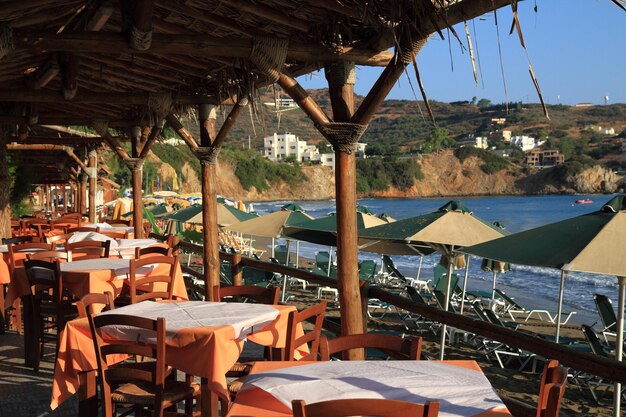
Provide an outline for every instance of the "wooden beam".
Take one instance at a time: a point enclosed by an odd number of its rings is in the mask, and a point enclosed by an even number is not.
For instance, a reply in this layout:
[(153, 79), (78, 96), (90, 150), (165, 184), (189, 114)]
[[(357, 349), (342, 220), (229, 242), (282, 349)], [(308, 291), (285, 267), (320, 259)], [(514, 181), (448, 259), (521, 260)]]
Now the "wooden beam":
[(311, 6), (318, 7), (350, 17), (357, 19), (362, 19), (362, 15), (357, 9), (346, 6), (339, 1), (335, 0), (306, 0)]
[(140, 51), (149, 50), (150, 48), (152, 37), (152, 21), (154, 5), (154, 0), (135, 0), (134, 3), (135, 8), (133, 18), (133, 25), (130, 30), (129, 37), (129, 45), (134, 49)]
[(68, 54), (63, 57), (63, 72), (62, 76), (63, 80), (63, 88), (62, 90), (63, 96), (66, 100), (70, 100), (74, 98), (78, 89), (78, 85), (77, 81), (78, 77), (80, 60), (78, 55), (74, 54)]
[(238, 12), (243, 11), (265, 19), (275, 23), (295, 29), (305, 33), (309, 32), (310, 28), (310, 23), (289, 14), (278, 11), (271, 7), (253, 3), (248, 0), (229, 0), (225, 5)]
[[(93, 119), (84, 117), (57, 113), (57, 114), (40, 115), (38, 119), (39, 125), (62, 125), (85, 126), (91, 126)], [(115, 128), (124, 128), (143, 124), (142, 120), (132, 119), (114, 119), (110, 121), (109, 126)], [(0, 115), (0, 123), (7, 124), (28, 124), (28, 118), (23, 116), (7, 115)]]
[(198, 144), (191, 134), (182, 124), (176, 117), (174, 114), (171, 113), (167, 115), (166, 121), (185, 143), (193, 150), (198, 149)]
[[(153, 34), (152, 44), (150, 49), (146, 51), (137, 51), (128, 46), (122, 34), (99, 32), (80, 32), (53, 34), (46, 32), (33, 32), (20, 30), (13, 33), (15, 50), (27, 49), (47, 52), (56, 51), (65, 51), (77, 53), (142, 53), (173, 54), (199, 56), (206, 54), (216, 56), (236, 58), (249, 58), (253, 44), (252, 39), (210, 37), (203, 34), (191, 35)], [(377, 66), (384, 66), (390, 61), (393, 55), (387, 51), (376, 51), (351, 47), (331, 48), (321, 45), (317, 45), (290, 43), (286, 59), (313, 62), (328, 62), (338, 60), (346, 60), (354, 62), (358, 65)]]
[(84, 30), (91, 31), (98, 31), (102, 29), (106, 24), (112, 15), (114, 10), (113, 5), (108, 1), (101, 4), (100, 6), (94, 13), (86, 25)]
[[(114, 104), (127, 105), (148, 105), (150, 94), (143, 92), (123, 93), (83, 92), (77, 93), (75, 97), (71, 100), (65, 100), (62, 94), (59, 92), (43, 90), (32, 91), (21, 89), (0, 89), (0, 101), (13, 102), (30, 102), (57, 103), (67, 101), (80, 104), (89, 103)], [(217, 97), (210, 95), (190, 95), (173, 97), (174, 104), (185, 105), (195, 105), (215, 101)]]
[(104, 141), (103, 137), (89, 138), (79, 137), (75, 136), (71, 137), (39, 136), (29, 136), (24, 140), (19, 140), (16, 136), (7, 138), (9, 142), (18, 142), (28, 145), (46, 144), (71, 146), (86, 145), (91, 145), (103, 143)]
[(140, 160), (146, 158), (154, 143), (159, 136), (162, 130), (162, 127), (158, 125), (153, 126), (147, 139), (143, 146), (139, 155)]
[(21, 0), (19, 1), (8, 1), (0, 2), (0, 16), (4, 17), (10, 14), (25, 12), (30, 10), (35, 7), (35, 8), (57, 3), (62, 6), (66, 1), (58, 0)]
[(285, 74), (281, 74), (277, 82), (281, 87), (298, 105), (314, 123), (324, 125), (329, 123), (331, 119), (326, 114), (324, 111), (310, 96), (300, 85), (296, 80)]
[(88, 166), (86, 171), (88, 175), (89, 179), (89, 220), (92, 224), (96, 222), (96, 198), (97, 176), (97, 152), (94, 150), (89, 153), (88, 158)]

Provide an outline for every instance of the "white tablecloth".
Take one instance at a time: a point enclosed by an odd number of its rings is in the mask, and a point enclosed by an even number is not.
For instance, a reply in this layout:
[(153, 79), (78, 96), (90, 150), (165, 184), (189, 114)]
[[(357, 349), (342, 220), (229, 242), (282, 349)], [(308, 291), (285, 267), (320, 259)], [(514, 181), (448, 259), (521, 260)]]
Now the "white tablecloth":
[[(269, 305), (245, 303), (233, 303), (194, 301), (176, 302), (161, 302), (146, 301), (103, 312), (99, 315), (116, 314), (123, 314), (155, 319), (161, 317), (165, 318), (167, 335), (171, 337), (181, 329), (190, 328), (224, 326), (233, 326), (236, 339), (242, 339), (254, 332), (255, 329), (261, 329), (273, 321), (278, 315), (278, 310)], [(146, 342), (154, 342), (153, 335), (143, 334), (128, 329), (107, 327), (105, 332), (113, 338), (125, 340), (138, 340)]]
[(291, 400), (300, 399), (307, 403), (346, 398), (383, 398), (422, 403), (428, 400), (438, 401), (440, 406), (439, 417), (468, 417), (490, 409), (504, 406), (497, 394), (482, 372), (443, 363), (428, 361), (329, 361), (249, 375), (241, 391), (257, 387), (269, 393), (291, 409)]

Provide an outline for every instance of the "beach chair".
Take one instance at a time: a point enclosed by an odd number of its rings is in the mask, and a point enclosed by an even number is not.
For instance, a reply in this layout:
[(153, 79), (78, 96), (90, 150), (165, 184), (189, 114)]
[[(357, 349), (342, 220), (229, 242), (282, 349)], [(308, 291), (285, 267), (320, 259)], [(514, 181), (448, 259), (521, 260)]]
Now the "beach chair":
[(363, 260), (359, 265), (359, 279), (372, 283), (376, 269), (376, 262), (372, 260)]
[[(504, 313), (509, 315), (514, 321), (518, 316), (526, 322), (532, 317), (534, 316), (541, 321), (548, 321), (554, 324), (556, 321), (556, 312), (552, 312), (542, 309), (530, 309), (521, 305), (515, 300), (500, 289), (495, 289), (497, 295), (505, 302)], [(566, 317), (560, 322), (565, 325), (576, 312), (561, 312)]]
[[(601, 400), (600, 399), (606, 396), (608, 391), (613, 389), (614, 383), (594, 375), (583, 372), (574, 373), (574, 381), (581, 385), (585, 385), (589, 390), (596, 403), (601, 404)], [(592, 327), (587, 325), (582, 325), (582, 330), (592, 352), (593, 353), (604, 358), (612, 358), (609, 354), (610, 350), (609, 346), (603, 344)], [(598, 394), (599, 389), (604, 391), (601, 398)], [(622, 397), (626, 391), (626, 387), (622, 387)]]
[(328, 275), (330, 256), (329, 252), (325, 251), (318, 251), (315, 257), (315, 263), (317, 267), (324, 271), (326, 271), (324, 275)]
[(611, 299), (604, 295), (598, 294), (594, 294), (594, 301), (599, 315), (602, 321), (604, 327), (601, 332), (606, 342), (608, 343), (608, 337), (616, 338), (617, 317), (614, 309), (612, 303)]
[[(409, 312), (402, 320), (404, 325), (407, 330), (413, 330), (421, 333), (424, 329), (429, 330), (436, 334), (439, 327), (440, 327), (440, 323), (430, 320), (423, 316), (419, 315), (415, 316), (414, 313)], [(411, 300), (418, 304), (429, 305), (428, 301), (413, 287), (407, 287), (406, 290), (407, 294)]]
[(366, 358), (371, 358), (370, 349), (375, 349), (383, 353), (383, 359), (387, 358), (403, 360), (420, 360), (421, 353), (422, 337), (406, 337), (383, 333), (366, 333), (338, 337), (330, 339), (325, 336), (320, 337), (320, 355), (322, 361), (328, 361), (338, 353), (343, 353), (350, 349), (363, 348), (367, 348)]
[(286, 245), (280, 244), (282, 245), (276, 245), (274, 249), (274, 257), (280, 264), (284, 265), (288, 265), (289, 260), (288, 257), (288, 250), (287, 245)]
[[(384, 279), (382, 282), (383, 285), (388, 287), (397, 288), (407, 286), (405, 285), (417, 286), (415, 279), (410, 279), (404, 276), (396, 267), (392, 259), (387, 255), (382, 255), (381, 260), (383, 268)], [(425, 287), (428, 283), (421, 281)]]

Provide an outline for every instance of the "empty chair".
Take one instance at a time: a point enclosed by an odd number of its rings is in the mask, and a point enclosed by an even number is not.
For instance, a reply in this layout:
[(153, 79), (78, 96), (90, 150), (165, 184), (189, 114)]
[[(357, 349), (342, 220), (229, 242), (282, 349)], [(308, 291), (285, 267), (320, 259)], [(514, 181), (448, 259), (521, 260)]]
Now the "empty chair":
[(105, 220), (105, 223), (115, 227), (116, 226), (128, 227), (131, 226), (131, 220), (117, 219), (113, 219), (115, 220)]
[(113, 239), (126, 239), (130, 236), (127, 230), (112, 230), (102, 229), (97, 233), (104, 235)]
[[(508, 313), (511, 319), (515, 320), (518, 315), (526, 321), (527, 321), (533, 316), (542, 321), (547, 320), (552, 323), (555, 323), (556, 319), (556, 312), (551, 312), (546, 310), (527, 308), (521, 305), (515, 300), (499, 289), (494, 290), (505, 303), (505, 312)], [(561, 314), (565, 316), (561, 321), (561, 324), (566, 324), (575, 313), (576, 312), (562, 312)]]
[[(102, 311), (106, 311), (114, 309), (114, 298), (112, 293), (108, 291), (104, 293), (93, 293), (87, 294), (75, 303), (80, 318), (84, 318), (88, 316)], [(101, 306), (95, 309), (94, 306)]]
[(534, 407), (515, 399), (505, 397), (501, 398), (509, 410), (514, 415), (534, 415), (537, 417), (558, 417), (561, 403), (567, 383), (567, 379), (568, 373), (566, 368), (559, 366), (559, 362), (555, 360), (550, 360), (545, 364), (542, 376), (539, 393), (537, 406)]
[(61, 245), (66, 243), (68, 239), (70, 239), (73, 235), (73, 233), (65, 233), (67, 234), (62, 234), (50, 236), (49, 235), (46, 239), (47, 242), (50, 243), (57, 245)]
[[(35, 352), (32, 357), (34, 370), (38, 371), (40, 359), (43, 355), (45, 342), (49, 340), (55, 341), (55, 349), (58, 349), (58, 344), (60, 333), (66, 322), (76, 317), (76, 310), (67, 294), (64, 292), (62, 278), (58, 261), (50, 262), (39, 260), (26, 260), (24, 265), (32, 293), (22, 298), (24, 302), (24, 308), (31, 308), (34, 323), (33, 330), (37, 334), (25, 335), (25, 348)], [(34, 345), (29, 346), (29, 340), (38, 347), (33, 350)], [(49, 330), (55, 330), (52, 334)]]
[(140, 259), (145, 257), (158, 255), (167, 256), (172, 256), (173, 252), (172, 248), (167, 246), (161, 245), (153, 245), (155, 246), (144, 247), (146, 248), (135, 247), (135, 259)]
[(390, 334), (378, 333), (365, 333), (336, 337), (333, 340), (321, 335), (320, 342), (320, 352), (321, 360), (326, 361), (337, 353), (342, 353), (350, 349), (365, 348), (373, 348), (383, 352), (393, 359), (398, 359), (419, 360), (421, 355), (422, 338), (410, 337), (406, 338)]
[(326, 276), (328, 273), (329, 268), (330, 256), (329, 252), (325, 251), (320, 251), (316, 254), (315, 259), (315, 263), (317, 267), (324, 271)]
[(370, 282), (373, 280), (375, 274), (376, 268), (376, 262), (372, 260), (363, 260), (359, 265), (359, 279), (364, 280)]
[(383, 399), (356, 398), (354, 399), (343, 399), (324, 401), (306, 405), (304, 401), (300, 400), (292, 400), (293, 417), (344, 417), (360, 415), (364, 415), (376, 417), (438, 417), (439, 406), (438, 402), (432, 401), (426, 401), (424, 405), (415, 403), (397, 400)]
[(67, 233), (86, 232), (98, 232), (100, 231), (99, 227), (83, 226), (77, 226), (75, 227), (71, 227), (67, 229)]
[[(129, 279), (128, 281), (131, 304), (146, 300), (172, 299), (172, 289), (179, 257), (171, 256), (154, 256), (141, 259), (135, 259), (130, 261), (129, 270)], [(148, 274), (143, 271), (151, 269)]]
[(108, 258), (109, 256), (111, 242), (108, 240), (103, 241), (82, 241), (70, 243), (66, 241), (65, 246), (66, 251), (71, 251), (75, 259), (87, 259)]
[(274, 256), (279, 263), (283, 265), (288, 265), (289, 260), (288, 257), (289, 254), (287, 245), (282, 244), (280, 245), (276, 245), (274, 249)]
[[(134, 407), (137, 415), (145, 415), (140, 410), (149, 408), (154, 416), (164, 416), (164, 410), (180, 402), (193, 399), (200, 391), (198, 384), (166, 378), (167, 373), (165, 350), (166, 321), (162, 317), (154, 320), (128, 315), (109, 314), (105, 315), (88, 316), (96, 353), (103, 412), (104, 417), (112, 417), (116, 407)], [(106, 338), (105, 326), (124, 326), (125, 331), (140, 334), (147, 331), (156, 335), (156, 343), (144, 343), (139, 340), (133, 343)], [(117, 354), (125, 354), (153, 358), (157, 364), (149, 367), (110, 367), (107, 363), (107, 356)], [(185, 416), (191, 416), (193, 410), (190, 401), (185, 410)]]
[[(292, 361), (296, 359), (296, 353), (298, 349), (306, 345), (308, 348), (308, 353), (304, 354), (301, 352), (302, 357), (298, 360), (305, 360), (316, 361), (317, 359), (319, 344), (324, 317), (327, 305), (327, 301), (323, 300), (318, 304), (299, 312), (295, 311), (290, 312), (288, 319), (286, 350), (284, 356), (284, 360)], [(303, 322), (309, 320), (314, 320), (314, 329), (302, 335), (298, 335), (299, 329)]]
[(71, 252), (55, 250), (44, 250), (30, 253), (26, 255), (27, 260), (44, 260), (50, 262), (59, 261), (72, 262), (72, 254)]
[(239, 301), (244, 302), (248, 300), (251, 300), (257, 303), (277, 305), (279, 300), (280, 287), (268, 287), (270, 288), (252, 285), (236, 285), (231, 286), (213, 286), (213, 299), (217, 301), (229, 301), (229, 297), (233, 301)]
[(598, 294), (594, 294), (594, 301), (598, 312), (602, 321), (604, 327), (601, 331), (606, 340), (608, 336), (616, 336), (617, 321), (617, 317), (613, 308), (611, 299), (604, 295)]

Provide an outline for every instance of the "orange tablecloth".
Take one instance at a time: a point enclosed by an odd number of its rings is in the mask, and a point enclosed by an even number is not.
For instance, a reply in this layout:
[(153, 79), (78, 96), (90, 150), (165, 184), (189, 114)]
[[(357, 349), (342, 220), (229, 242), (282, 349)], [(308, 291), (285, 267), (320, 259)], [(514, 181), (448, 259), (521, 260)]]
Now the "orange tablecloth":
[[(233, 326), (217, 326), (215, 327), (198, 327), (183, 329), (167, 340), (166, 358), (168, 364), (186, 373), (209, 379), (209, 388), (214, 392), (227, 398), (226, 373), (237, 360), (243, 348), (244, 340), (236, 338)], [(67, 398), (76, 392), (79, 386), (78, 373), (98, 368), (87, 319), (77, 319), (68, 323), (61, 335), (52, 389), (51, 409), (54, 409)], [(284, 348), (286, 343), (286, 331), (289, 312), (295, 310), (295, 306), (284, 306), (271, 306), (278, 310), (278, 316), (269, 324), (251, 334), (246, 338), (261, 345)]]
[(0, 258), (0, 284), (9, 284), (11, 280), (10, 277), (9, 269), (8, 265), (9, 261), (9, 257), (8, 252), (3, 252), (1, 257)]
[[(240, 391), (226, 417), (289, 417), (293, 416), (292, 411), (273, 396), (260, 388), (254, 387), (250, 389)], [(316, 363), (314, 362), (256, 362), (253, 367), (250, 374), (255, 374), (266, 371), (270, 371), (283, 368), (306, 365)], [(504, 405), (503, 406), (475, 414), (473, 417), (511, 417), (511, 415)], [(463, 361), (443, 361), (444, 363), (479, 372), (483, 372), (476, 362), (471, 360), (465, 360)]]
[[(117, 275), (115, 269), (106, 267), (108, 259), (129, 263), (130, 259), (108, 258), (102, 260), (101, 265), (96, 267), (88, 266), (95, 269), (76, 270), (63, 272), (63, 285), (79, 298), (90, 293), (103, 293), (109, 291), (116, 296), (120, 294), (124, 281), (128, 278), (127, 274)], [(24, 268), (22, 267), (16, 269), (8, 289), (5, 301), (5, 308), (11, 306), (14, 300), (30, 293), (30, 289)], [(178, 264), (172, 290), (174, 298), (182, 300), (188, 300), (188, 296), (182, 274), (182, 270)], [(150, 273), (157, 274), (162, 273), (161, 268), (167, 270), (168, 266), (164, 265), (155, 269)], [(88, 260), (81, 260), (73, 263), (86, 262)], [(96, 260), (89, 260), (92, 265)]]

